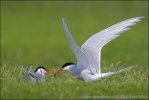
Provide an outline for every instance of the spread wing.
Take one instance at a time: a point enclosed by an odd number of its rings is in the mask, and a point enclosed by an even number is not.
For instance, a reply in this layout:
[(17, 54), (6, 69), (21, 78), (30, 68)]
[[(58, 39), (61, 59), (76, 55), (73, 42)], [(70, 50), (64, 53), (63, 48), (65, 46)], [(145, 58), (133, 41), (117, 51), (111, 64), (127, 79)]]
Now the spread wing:
[(100, 32), (99, 32), (92, 36), (82, 45), (81, 50), (84, 52), (88, 59), (90, 65), (90, 69), (93, 74), (99, 74), (101, 73), (100, 62), (101, 50), (103, 46), (109, 42), (117, 37), (122, 33), (130, 29), (129, 27), (134, 25), (138, 22), (139, 22), (141, 18), (144, 18), (142, 17), (135, 17), (137, 18), (132, 18), (118, 23)]
[(88, 62), (86, 57), (84, 53), (83, 53), (81, 49), (77, 44), (74, 39), (66, 23), (63, 17), (62, 18), (62, 22), (65, 32), (69, 45), (77, 59), (77, 69), (78, 71), (82, 71), (84, 69), (88, 66)]

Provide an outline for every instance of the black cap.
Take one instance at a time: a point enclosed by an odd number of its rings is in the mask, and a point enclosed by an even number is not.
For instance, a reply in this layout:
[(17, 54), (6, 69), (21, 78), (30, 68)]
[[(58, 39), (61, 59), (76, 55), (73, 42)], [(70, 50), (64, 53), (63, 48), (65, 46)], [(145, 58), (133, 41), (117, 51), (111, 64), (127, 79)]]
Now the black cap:
[(34, 71), (35, 73), (38, 69), (42, 69), (47, 70), (45, 67), (41, 66), (37, 67)]
[(69, 62), (65, 63), (62, 67), (63, 68), (69, 65), (73, 65), (75, 63)]

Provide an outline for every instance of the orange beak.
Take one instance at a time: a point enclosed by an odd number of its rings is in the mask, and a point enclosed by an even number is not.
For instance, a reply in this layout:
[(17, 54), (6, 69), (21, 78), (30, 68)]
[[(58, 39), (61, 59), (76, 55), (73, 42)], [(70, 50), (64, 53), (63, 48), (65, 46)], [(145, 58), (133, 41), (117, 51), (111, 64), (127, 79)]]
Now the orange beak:
[(50, 70), (46, 70), (47, 74), (51, 74), (54, 73)]
[(60, 68), (56, 70), (56, 73), (59, 73), (64, 71), (64, 68)]

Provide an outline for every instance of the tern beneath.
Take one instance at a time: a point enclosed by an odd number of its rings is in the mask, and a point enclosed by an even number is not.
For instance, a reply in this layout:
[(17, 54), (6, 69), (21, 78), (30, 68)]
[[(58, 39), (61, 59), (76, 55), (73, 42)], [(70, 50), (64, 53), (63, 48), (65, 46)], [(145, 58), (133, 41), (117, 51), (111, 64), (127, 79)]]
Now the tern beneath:
[(27, 69), (24, 68), (22, 64), (20, 67), (24, 75), (24, 80), (27, 82), (31, 83), (40, 82), (44, 82), (45, 80), (45, 74), (52, 74), (52, 71), (45, 68), (46, 67), (41, 66), (37, 67), (34, 71), (35, 72), (31, 72), (31, 70), (30, 72), (32, 65), (29, 65)]
[(61, 69), (60, 67), (56, 72), (57, 73), (63, 72), (65, 70), (69, 72), (74, 76), (84, 81), (92, 81), (107, 77), (112, 75), (117, 74), (121, 72), (126, 71), (132, 68), (133, 66), (119, 70), (120, 71), (112, 72), (102, 73), (101, 70), (100, 61), (101, 63), (101, 51), (102, 47), (112, 40), (119, 36), (120, 36), (120, 34), (130, 29), (131, 28), (129, 27), (134, 25), (142, 19), (144, 17), (137, 17), (129, 19), (118, 23), (112, 26), (97, 33), (89, 38), (81, 47), (81, 48), (78, 46), (71, 33), (64, 19), (65, 18), (62, 18), (62, 22), (66, 35), (69, 45), (77, 59), (77, 64), (69, 62), (64, 64)]

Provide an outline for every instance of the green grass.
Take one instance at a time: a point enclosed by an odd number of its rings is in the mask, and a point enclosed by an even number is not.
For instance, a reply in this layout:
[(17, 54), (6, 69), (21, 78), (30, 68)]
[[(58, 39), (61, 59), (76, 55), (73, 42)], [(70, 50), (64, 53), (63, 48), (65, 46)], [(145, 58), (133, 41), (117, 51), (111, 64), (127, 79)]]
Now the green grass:
[[(42, 2), (38, 1), (20, 1), (22, 2), (14, 1), (1, 1), (1, 76), (1, 99), (70, 99), (93, 98), (103, 99), (106, 98), (110, 99), (114, 98), (129, 99), (133, 98), (138, 99), (148, 99), (148, 30), (148, 5), (147, 1), (109, 1), (105, 2), (101, 1), (81, 1), (77, 2), (73, 1), (68, 2), (60, 1), (52, 1), (50, 2), (46, 1)], [(69, 73), (65, 72), (60, 74), (59, 73), (56, 79), (52, 76), (46, 76), (46, 82), (41, 84), (32, 84), (24, 83), (22, 79), (22, 74), (19, 68), (20, 63), (26, 66), (30, 64), (34, 64), (33, 70), (37, 66), (42, 65), (50, 69), (55, 69), (60, 67), (64, 63), (68, 61), (76, 62), (76, 60), (69, 47), (67, 42), (61, 22), (61, 18), (63, 15), (68, 24), (72, 32), (75, 39), (80, 46), (92, 35), (97, 32), (111, 25), (123, 20), (134, 17), (139, 16), (145, 16), (145, 18), (131, 29), (123, 34), (118, 38), (112, 41), (108, 44), (102, 49), (102, 58), (101, 62), (102, 66), (102, 72), (114, 71), (118, 69), (123, 68), (134, 65), (138, 65), (134, 69), (108, 78), (93, 82), (87, 83), (79, 80), (73, 77)]]

